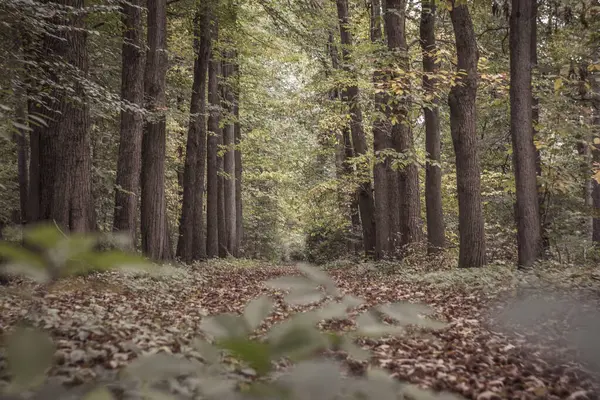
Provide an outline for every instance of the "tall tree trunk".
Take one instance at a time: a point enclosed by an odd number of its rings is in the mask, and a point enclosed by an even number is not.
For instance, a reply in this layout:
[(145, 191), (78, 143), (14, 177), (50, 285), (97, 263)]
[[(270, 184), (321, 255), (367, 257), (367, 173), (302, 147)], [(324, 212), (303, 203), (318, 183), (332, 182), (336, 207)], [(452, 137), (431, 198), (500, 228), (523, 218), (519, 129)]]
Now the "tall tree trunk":
[(189, 262), (206, 257), (206, 242), (204, 235), (203, 202), (204, 179), (206, 159), (206, 82), (210, 49), (210, 32), (209, 28), (210, 20), (207, 10), (203, 7), (195, 16), (194, 45), (196, 52), (196, 58), (194, 64), (194, 76), (190, 106), (190, 114), (183, 179), (183, 188), (182, 211), (180, 223), (177, 256), (185, 262)]
[[(410, 106), (406, 96), (391, 93), (393, 106), (388, 108), (388, 119), (392, 122), (392, 143), (395, 150), (405, 156), (407, 164), (401, 167), (398, 174), (399, 178), (400, 207), (400, 222), (401, 244), (406, 245), (419, 241), (422, 235), (420, 216), (420, 205), (418, 169), (414, 156), (415, 156), (412, 132), (408, 115)], [(408, 50), (406, 40), (405, 22), (406, 0), (386, 0), (385, 27), (388, 44), (388, 48), (393, 55), (392, 62), (392, 70), (399, 68), (405, 71), (409, 70)], [(403, 90), (407, 93), (410, 82), (406, 79), (402, 79)], [(397, 79), (398, 77), (391, 73), (389, 79)]]
[[(77, 74), (78, 78), (75, 82), (68, 83), (62, 82), (62, 72), (50, 70), (51, 78), (56, 84), (45, 106), (48, 111), (42, 113), (47, 119), (47, 125), (34, 130), (32, 137), (32, 156), (38, 159), (32, 159), (32, 202), (40, 200), (33, 207), (39, 219), (55, 221), (61, 227), (76, 232), (84, 232), (92, 229), (93, 206), (91, 195), (91, 163), (89, 127), (89, 112), (86, 102), (86, 95), (81, 80), (86, 78), (88, 63), (83, 13), (77, 11), (83, 8), (83, 0), (66, 0), (55, 3), (59, 6), (73, 7), (73, 13), (52, 21), (59, 25), (72, 27), (44, 37), (44, 51), (59, 63), (66, 62), (69, 66), (69, 73)], [(34, 105), (31, 112), (36, 113), (42, 108)], [(64, 89), (64, 85), (72, 85), (69, 92)], [(39, 196), (35, 193), (39, 189)]]
[(166, 47), (166, 0), (148, 0), (148, 48), (145, 75), (145, 86), (146, 106), (152, 114), (146, 122), (142, 145), (141, 196), (141, 215), (142, 249), (145, 254), (155, 260), (167, 260), (171, 255), (170, 244), (166, 214), (165, 183), (166, 125), (166, 119), (164, 113), (166, 106), (166, 95), (165, 91), (168, 62)]
[[(113, 230), (128, 232), (133, 247), (135, 243), (139, 193), (142, 151), (143, 117), (141, 110), (144, 98), (144, 45), (141, 0), (132, 0), (121, 4), (123, 27), (124, 25), (122, 51), (121, 99), (127, 103), (121, 113), (119, 150), (117, 164), (114, 219)], [(131, 105), (135, 109), (129, 109)]]
[(441, 191), (442, 187), (442, 173), (440, 165), (441, 155), (440, 120), (439, 116), (438, 97), (436, 91), (437, 80), (435, 76), (440, 66), (436, 63), (437, 51), (435, 34), (436, 6), (434, 0), (423, 0), (422, 4), (420, 24), (420, 40), (422, 51), (424, 76), (423, 83), (426, 95), (431, 99), (429, 104), (424, 107), (424, 112), (426, 136), (426, 149), (428, 156), (428, 161), (426, 165), (426, 183), (425, 190), (427, 225), (428, 253), (433, 254), (445, 248), (445, 230)]
[[(28, 195), (29, 187), (28, 164), (28, 150), (27, 129), (18, 129), (18, 132), (14, 134), (14, 140), (17, 146), (17, 168), (19, 188), (20, 210), (20, 223), (24, 224), (28, 222)], [(28, 121), (27, 110), (27, 100), (25, 91), (19, 81), (15, 86), (14, 90), (15, 100), (15, 113), (16, 121), (23, 126), (27, 126)], [(18, 51), (20, 51), (20, 45)]]
[(218, 29), (216, 17), (213, 14), (212, 21), (212, 37), (213, 47), (211, 51), (208, 69), (208, 98), (209, 106), (208, 127), (207, 150), (207, 257), (212, 258), (219, 256), (219, 233), (218, 208), (219, 199), (218, 192), (218, 147), (221, 131), (219, 127), (220, 111), (220, 100), (218, 83), (218, 79), (220, 72), (220, 64), (214, 46), (218, 39)]
[[(351, 231), (351, 237), (348, 243), (348, 251), (357, 255), (359, 254), (361, 247), (364, 248), (364, 238), (363, 241), (363, 246), (361, 246), (360, 241), (356, 238), (360, 238), (361, 227), (361, 223), (359, 209), (359, 192), (353, 192), (349, 209), (350, 213)], [(344, 152), (344, 161), (343, 165), (344, 171), (344, 175), (349, 176), (352, 174), (352, 166), (349, 161), (354, 157), (354, 152), (352, 144), (350, 130), (348, 127), (344, 127), (342, 131), (342, 136)]]
[[(360, 218), (358, 214), (357, 204), (355, 200), (357, 196), (353, 196), (349, 214), (349, 209), (346, 196), (344, 192), (343, 184), (344, 178), (352, 175), (352, 166), (346, 161), (353, 156), (352, 145), (348, 126), (344, 126), (341, 130), (336, 130), (336, 144), (335, 159), (337, 186), (337, 193), (338, 205), (340, 212), (344, 219), (348, 218), (349, 225), (351, 234), (346, 238), (347, 244), (347, 248), (350, 253), (356, 253), (356, 247), (354, 241), (355, 232), (360, 232)], [(334, 42), (333, 32), (329, 31), (327, 52), (331, 60), (331, 66), (333, 71), (340, 69), (338, 49)], [(341, 99), (339, 88), (335, 87), (330, 91), (329, 96), (330, 100), (334, 102)]]
[(234, 154), (235, 162), (235, 195), (236, 231), (234, 251), (234, 256), (239, 257), (241, 252), (243, 233), (243, 221), (242, 192), (242, 174), (243, 170), (242, 165), (242, 155), (240, 147), (242, 138), (241, 133), (240, 113), (239, 104), (239, 86), (240, 72), (237, 52), (235, 56), (234, 70), (236, 85), (233, 93), (234, 95), (233, 111), (235, 120), (234, 125), (234, 138), (235, 150)]
[[(360, 156), (367, 153), (367, 145), (365, 136), (362, 125), (362, 111), (359, 102), (359, 88), (354, 82), (342, 90), (342, 98), (348, 104), (350, 115), (350, 127), (352, 138), (352, 142), (355, 156)], [(370, 180), (361, 183), (358, 193), (358, 200), (363, 236), (364, 247), (366, 255), (373, 255), (375, 248), (375, 222), (372, 189)], [(336, 0), (340, 31), (341, 43), (343, 47), (342, 51), (344, 64), (344, 68), (349, 74), (351, 71), (350, 64), (350, 49), (352, 45), (352, 36), (348, 26), (348, 5), (347, 0)]]
[[(217, 221), (219, 240), (218, 238), (219, 248), (219, 258), (225, 258), (228, 254), (228, 227), (225, 215), (225, 189), (224, 166), (224, 156), (222, 152), (222, 148), (224, 143), (224, 133), (225, 129), (219, 127), (217, 137), (217, 148), (218, 150), (217, 161)], [(223, 111), (224, 77), (222, 64), (219, 60), (218, 90), (219, 102), (217, 103), (221, 110), (221, 116)]]
[[(391, 148), (391, 126), (381, 111), (388, 107), (388, 96), (382, 91), (376, 90), (374, 100), (376, 113), (372, 128), (374, 141), (374, 148), (376, 159), (373, 172), (374, 178), (374, 198), (376, 237), (375, 258), (382, 259), (391, 256), (393, 251), (393, 245), (390, 222), (391, 203), (388, 188), (393, 177), (389, 157), (382, 156), (381, 152)], [(376, 46), (383, 46), (383, 38), (381, 26), (381, 0), (371, 0), (371, 41)], [(376, 89), (381, 89), (385, 81), (385, 74), (381, 69), (383, 64), (380, 59), (373, 74), (373, 81)], [(382, 57), (380, 53), (378, 58)]]
[[(593, 141), (592, 158), (596, 169), (600, 166), (600, 144), (596, 144), (600, 139), (600, 73), (597, 69), (589, 73), (591, 97), (592, 101), (593, 123), (595, 130)], [(594, 213), (594, 217), (592, 223), (592, 240), (595, 246), (600, 247), (600, 183), (592, 178), (592, 205)], [(593, 63), (597, 65), (600, 64), (600, 49), (597, 48), (593, 56)]]
[[(20, 221), (22, 225), (28, 222), (27, 212), (28, 208), (28, 193), (29, 189), (28, 162), (28, 147), (27, 132), (24, 130), (19, 130), (19, 133), (15, 134), (14, 138), (17, 145), (17, 167), (19, 188), (20, 210)], [(17, 105), (17, 121), (22, 121), (26, 123), (27, 118), (25, 105)]]
[(451, 131), (456, 160), (458, 200), (459, 204), (459, 234), (460, 238), (459, 261), (459, 266), (465, 268), (480, 267), (486, 264), (486, 247), (484, 225), (481, 200), (480, 168), (478, 150), (478, 139), (476, 129), (476, 98), (478, 82), (477, 65), (479, 57), (475, 34), (467, 3), (456, 0), (452, 4), (450, 14), (454, 31), (458, 62), (458, 70), (463, 74), (458, 85), (454, 85), (450, 90), (449, 97)]
[(510, 92), (511, 114), (511, 132), (515, 170), (517, 205), (517, 225), (518, 263), (520, 267), (529, 267), (540, 257), (542, 244), (540, 227), (536, 177), (536, 150), (533, 142), (532, 115), (531, 49), (532, 21), (534, 0), (512, 0), (512, 7), (510, 19), (510, 65), (511, 77)]
[[(537, 185), (537, 194), (538, 198), (540, 227), (542, 239), (542, 257), (544, 251), (549, 249), (550, 243), (547, 232), (546, 219), (545, 200), (544, 188), (538, 180)], [(533, 70), (537, 70), (538, 64), (538, 57), (537, 48), (538, 40), (537, 17), (540, 4), (539, 0), (534, 0), (533, 13), (531, 20), (532, 25), (531, 40), (531, 65)], [(537, 126), (540, 121), (540, 116), (539, 99), (535, 92), (535, 87), (532, 90), (532, 128), (534, 140), (538, 134)], [(542, 177), (542, 162), (541, 151), (536, 148), (536, 173), (538, 177)]]
[(228, 253), (233, 255), (236, 239), (236, 215), (235, 182), (235, 154), (234, 152), (235, 130), (233, 118), (234, 116), (234, 98), (232, 85), (233, 79), (233, 51), (227, 51), (223, 63), (223, 102), (224, 110), (227, 114), (228, 124), (223, 127), (223, 143), (226, 151), (223, 158), (224, 166), (224, 172), (226, 176), (224, 180), (224, 218), (227, 236), (226, 239), (226, 246)]
[[(28, 194), (27, 219), (29, 223), (39, 221), (41, 217), (41, 181), (41, 164), (40, 139), (42, 134), (46, 131), (44, 126), (33, 124), (29, 136), (29, 185)], [(41, 109), (39, 106), (35, 104), (37, 102), (29, 100), (28, 103), (28, 112), (35, 112)], [(41, 114), (37, 116), (41, 118)]]

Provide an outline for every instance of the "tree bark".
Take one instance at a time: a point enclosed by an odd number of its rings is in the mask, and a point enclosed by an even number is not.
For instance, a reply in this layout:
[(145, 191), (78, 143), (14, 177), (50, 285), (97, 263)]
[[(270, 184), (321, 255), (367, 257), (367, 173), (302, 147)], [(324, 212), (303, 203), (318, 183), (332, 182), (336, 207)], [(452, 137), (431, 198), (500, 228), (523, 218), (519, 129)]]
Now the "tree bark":
[[(376, 158), (373, 172), (374, 178), (374, 198), (376, 237), (375, 258), (380, 259), (392, 256), (393, 250), (393, 243), (390, 222), (391, 203), (388, 188), (393, 177), (390, 159), (380, 153), (391, 148), (391, 125), (382, 113), (388, 106), (388, 96), (382, 90), (385, 83), (385, 75), (381, 68), (383, 64), (380, 59), (373, 74), (373, 80), (376, 90), (374, 98), (376, 116), (372, 125), (374, 149)], [(371, 41), (376, 46), (384, 45), (381, 25), (381, 0), (371, 0)], [(378, 58), (382, 57), (380, 53)]]
[(235, 162), (234, 143), (235, 139), (234, 114), (234, 98), (232, 85), (233, 79), (233, 51), (227, 51), (222, 65), (223, 71), (223, 108), (227, 115), (228, 124), (223, 127), (223, 144), (225, 149), (225, 153), (223, 159), (225, 177), (223, 181), (224, 187), (224, 207), (226, 234), (226, 247), (229, 254), (234, 255), (234, 249), (236, 241), (236, 221)]
[(115, 194), (115, 205), (113, 227), (114, 231), (123, 231), (128, 233), (133, 247), (135, 245), (141, 165), (142, 152), (143, 118), (142, 111), (144, 96), (144, 45), (141, 0), (135, 0), (128, 2), (123, 2), (121, 6), (122, 11), (122, 22), (124, 26), (122, 52), (121, 98), (126, 104), (121, 112), (120, 133)]
[(219, 223), (218, 216), (219, 212), (218, 179), (218, 150), (219, 138), (221, 134), (219, 126), (220, 112), (220, 100), (218, 84), (218, 77), (220, 73), (220, 64), (214, 46), (218, 38), (218, 29), (216, 17), (213, 14), (212, 21), (212, 27), (211, 34), (213, 43), (213, 47), (211, 51), (208, 69), (208, 98), (209, 106), (208, 127), (207, 150), (207, 257), (212, 258), (219, 256)]
[[(19, 188), (20, 212), (20, 223), (24, 224), (28, 222), (28, 195), (29, 187), (28, 164), (28, 133), (26, 129), (19, 128), (17, 133), (14, 134), (14, 140), (17, 146), (17, 168)], [(15, 113), (16, 121), (23, 126), (27, 126), (28, 122), (27, 107), (27, 101), (26, 94), (19, 82), (14, 87), (15, 103)]]
[(423, 109), (424, 113), (426, 136), (426, 149), (428, 156), (428, 161), (426, 165), (426, 182), (425, 189), (428, 247), (428, 254), (433, 254), (442, 250), (445, 246), (445, 228), (442, 201), (442, 173), (440, 164), (441, 160), (441, 145), (438, 97), (436, 92), (437, 80), (435, 76), (438, 72), (439, 66), (435, 59), (437, 50), (435, 34), (436, 8), (435, 0), (423, 0), (422, 4), (420, 24), (420, 39), (423, 61), (423, 85), (426, 95), (430, 98), (429, 103)]
[[(348, 252), (354, 254), (358, 254), (360, 246), (357, 245), (356, 240), (357, 235), (361, 236), (361, 230), (360, 217), (358, 209), (358, 191), (353, 194), (349, 205), (344, 191), (342, 182), (352, 175), (353, 170), (352, 166), (348, 161), (352, 158), (354, 154), (350, 137), (349, 126), (345, 125), (341, 130), (336, 130), (336, 144), (335, 159), (337, 186), (337, 196), (339, 209), (344, 218), (348, 218), (349, 228), (350, 234), (345, 236)], [(338, 49), (334, 42), (333, 33), (329, 32), (327, 53), (330, 55), (332, 71), (340, 69)], [(330, 91), (329, 97), (331, 101), (341, 100), (340, 89), (336, 87)]]
[[(363, 247), (357, 239), (360, 235), (361, 229), (361, 224), (359, 208), (359, 192), (353, 192), (349, 209), (350, 213), (351, 231), (351, 237), (348, 243), (348, 251), (357, 255), (359, 255), (362, 246), (364, 249), (364, 238), (363, 241)], [(345, 175), (348, 176), (352, 174), (352, 167), (349, 162), (354, 156), (354, 152), (352, 144), (350, 129), (347, 127), (343, 127), (342, 134), (344, 153), (344, 161), (343, 166)]]
[[(32, 125), (29, 137), (29, 185), (28, 194), (27, 217), (29, 223), (39, 221), (41, 216), (41, 183), (40, 181), (41, 177), (40, 158), (41, 154), (40, 149), (40, 137), (45, 131), (44, 126)], [(38, 111), (39, 107), (32, 101), (28, 101), (28, 111), (33, 112)], [(41, 118), (41, 114), (37, 116)]]
[(234, 95), (233, 111), (235, 120), (234, 125), (234, 138), (235, 150), (234, 154), (235, 162), (235, 195), (236, 231), (234, 251), (234, 256), (239, 257), (242, 248), (243, 228), (242, 184), (242, 175), (243, 171), (242, 162), (242, 153), (240, 147), (242, 138), (241, 131), (239, 100), (239, 85), (240, 71), (236, 53), (234, 67), (236, 87), (233, 93)]
[[(388, 108), (388, 118), (392, 124), (392, 143), (395, 151), (403, 155), (404, 164), (400, 169), (398, 174), (399, 180), (400, 206), (400, 224), (401, 242), (403, 246), (419, 241), (422, 235), (420, 216), (420, 202), (418, 172), (418, 167), (414, 159), (415, 155), (412, 131), (408, 115), (410, 108), (410, 104), (405, 95), (392, 93), (392, 106)], [(392, 54), (392, 70), (399, 68), (407, 72), (409, 67), (405, 25), (406, 0), (386, 0), (385, 26), (388, 44), (388, 48)], [(402, 79), (403, 92), (408, 92), (410, 83), (407, 79)], [(388, 78), (393, 79), (397, 78), (393, 73)]]
[(479, 267), (486, 265), (486, 246), (483, 215), (481, 202), (480, 171), (476, 125), (476, 98), (478, 81), (477, 66), (479, 55), (473, 26), (467, 4), (457, 0), (452, 3), (450, 14), (454, 31), (458, 63), (458, 70), (461, 75), (459, 84), (453, 86), (450, 91), (449, 97), (451, 132), (456, 159), (458, 201), (459, 205), (459, 234), (460, 238), (459, 261), (459, 266), (464, 268)]
[[(538, 180), (537, 187), (537, 194), (539, 207), (540, 221), (540, 227), (542, 238), (542, 257), (544, 254), (545, 250), (549, 250), (550, 242), (547, 231), (546, 217), (544, 188)], [(534, 2), (532, 19), (531, 48), (531, 65), (533, 70), (536, 70), (538, 66), (538, 58), (537, 49), (538, 35), (537, 22), (538, 8), (541, 4), (536, 0)], [(534, 87), (532, 93), (532, 128), (534, 140), (538, 134), (537, 126), (540, 120), (539, 98), (537, 96)], [(542, 161), (541, 152), (536, 146), (536, 173), (538, 177), (542, 177)]]
[(206, 241), (204, 235), (203, 202), (204, 180), (206, 157), (206, 82), (209, 60), (210, 46), (209, 15), (204, 6), (195, 16), (194, 45), (196, 52), (196, 58), (194, 64), (194, 76), (190, 106), (190, 114), (183, 179), (183, 188), (182, 211), (179, 230), (179, 238), (177, 250), (177, 257), (186, 262), (195, 261), (206, 257)]
[[(52, 21), (58, 25), (72, 27), (46, 36), (43, 45), (46, 55), (57, 61), (59, 66), (62, 61), (69, 65), (69, 73), (77, 74), (78, 79), (73, 82), (63, 82), (63, 72), (56, 69), (49, 71), (50, 77), (56, 84), (45, 106), (47, 111), (41, 112), (46, 118), (47, 126), (38, 126), (32, 134), (32, 179), (31, 184), (32, 204), (32, 209), (37, 215), (38, 219), (55, 221), (61, 228), (77, 232), (84, 232), (92, 229), (93, 207), (91, 195), (91, 163), (89, 127), (89, 112), (86, 102), (86, 93), (80, 80), (85, 79), (88, 69), (88, 60), (84, 27), (84, 16), (78, 10), (83, 9), (83, 0), (65, 0), (55, 3), (60, 7), (72, 7), (73, 13)], [(44, 108), (33, 104), (32, 111), (35, 113)], [(70, 84), (69, 91), (63, 87)]]
[(510, 92), (511, 114), (511, 133), (515, 171), (517, 203), (516, 207), (518, 256), (518, 263), (520, 267), (530, 267), (540, 257), (542, 244), (540, 226), (536, 176), (536, 150), (533, 142), (531, 51), (532, 21), (534, 4), (534, 0), (512, 0), (512, 7), (510, 19), (510, 65), (511, 77)]
[[(600, 141), (600, 73), (597, 69), (589, 73), (591, 97), (592, 102), (593, 122), (596, 134), (594, 135), (592, 147), (592, 159), (596, 169), (600, 164), (600, 144), (597, 143)], [(592, 178), (592, 207), (594, 212), (594, 216), (592, 222), (592, 241), (596, 247), (600, 247), (600, 183)], [(593, 61), (596, 65), (600, 64), (600, 49), (597, 49), (593, 55)]]
[(147, 256), (155, 260), (165, 260), (170, 258), (171, 253), (166, 214), (165, 183), (166, 123), (164, 112), (166, 105), (166, 95), (165, 91), (168, 62), (166, 47), (166, 0), (148, 0), (148, 48), (144, 83), (146, 102), (146, 107), (152, 114), (146, 121), (142, 144), (141, 197), (141, 215), (142, 249)]
[[(358, 193), (358, 204), (362, 226), (363, 239), (365, 252), (369, 257), (374, 254), (376, 240), (375, 235), (375, 224), (373, 198), (371, 184), (370, 180), (361, 183)], [(350, 127), (352, 138), (352, 143), (355, 156), (360, 156), (367, 153), (367, 145), (365, 136), (362, 125), (362, 111), (359, 102), (359, 90), (356, 83), (352, 83), (342, 91), (342, 99), (348, 104), (350, 115)], [(336, 0), (340, 31), (341, 43), (343, 47), (342, 52), (344, 64), (344, 70), (351, 73), (350, 62), (350, 48), (352, 45), (352, 36), (348, 26), (348, 5), (347, 0)]]

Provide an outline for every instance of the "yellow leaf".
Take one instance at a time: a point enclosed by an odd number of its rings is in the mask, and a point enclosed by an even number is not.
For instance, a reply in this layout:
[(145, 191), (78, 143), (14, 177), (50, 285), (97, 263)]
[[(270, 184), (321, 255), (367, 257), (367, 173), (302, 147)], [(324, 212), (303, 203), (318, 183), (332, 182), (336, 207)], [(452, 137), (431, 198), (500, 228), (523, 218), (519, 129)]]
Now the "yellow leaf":
[(554, 84), (554, 88), (555, 92), (558, 92), (561, 88), (563, 85), (563, 83), (562, 78), (559, 78), (555, 80)]
[(588, 67), (588, 69), (590, 72), (595, 71), (600, 71), (600, 64), (590, 64)]
[(592, 178), (593, 179), (598, 183), (600, 184), (600, 170), (597, 170), (594, 174)]
[(593, 143), (597, 145), (600, 144), (600, 138), (597, 137), (593, 139)]

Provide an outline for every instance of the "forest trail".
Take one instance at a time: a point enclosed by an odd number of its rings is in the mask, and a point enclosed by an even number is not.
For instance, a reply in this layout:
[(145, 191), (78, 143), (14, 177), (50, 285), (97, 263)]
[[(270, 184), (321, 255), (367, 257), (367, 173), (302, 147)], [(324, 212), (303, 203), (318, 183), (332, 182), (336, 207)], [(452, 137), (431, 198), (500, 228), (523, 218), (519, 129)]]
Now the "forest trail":
[[(203, 316), (227, 312), (240, 313), (248, 301), (262, 294), (268, 294), (277, 299), (275, 309), (260, 330), (308, 307), (292, 307), (281, 302), (282, 295), (265, 287), (262, 282), (272, 278), (297, 272), (293, 266), (234, 267), (227, 265), (193, 269), (174, 269), (166, 277), (126, 276), (120, 273), (108, 273), (86, 278), (68, 278), (43, 297), (35, 294), (27, 301), (13, 290), (4, 288), (0, 301), (0, 326), (3, 333), (19, 319), (26, 315), (34, 300), (40, 307), (41, 312), (34, 322), (50, 331), (58, 348), (56, 355), (57, 365), (50, 374), (72, 383), (110, 375), (139, 355), (161, 352), (186, 354), (198, 358), (189, 343), (198, 333), (198, 325)], [(441, 288), (428, 283), (413, 283), (398, 276), (377, 274), (357, 268), (346, 268), (329, 272), (342, 291), (364, 298), (367, 303), (350, 314), (356, 315), (364, 307), (390, 302), (405, 301), (426, 303), (435, 309), (438, 317), (449, 322), (448, 328), (435, 332), (410, 334), (404, 338), (364, 339), (358, 344), (372, 352), (372, 364), (386, 368), (398, 379), (459, 393), (474, 399), (500, 398), (490, 392), (500, 393), (503, 398), (545, 399), (576, 398), (584, 393), (599, 392), (582, 368), (568, 360), (569, 349), (552, 332), (561, 333), (561, 323), (569, 324), (573, 322), (556, 320), (546, 316), (546, 321), (541, 321), (537, 331), (510, 338), (489, 327), (489, 311), (495, 298), (483, 291), (462, 290), (454, 287)], [(323, 328), (337, 330), (351, 329), (353, 322), (349, 320), (323, 322)], [(347, 364), (355, 373), (364, 370), (365, 365), (348, 359)], [(24, 284), (18, 289), (21, 293), (35, 287)], [(544, 343), (538, 340), (537, 334), (543, 332), (545, 337)]]

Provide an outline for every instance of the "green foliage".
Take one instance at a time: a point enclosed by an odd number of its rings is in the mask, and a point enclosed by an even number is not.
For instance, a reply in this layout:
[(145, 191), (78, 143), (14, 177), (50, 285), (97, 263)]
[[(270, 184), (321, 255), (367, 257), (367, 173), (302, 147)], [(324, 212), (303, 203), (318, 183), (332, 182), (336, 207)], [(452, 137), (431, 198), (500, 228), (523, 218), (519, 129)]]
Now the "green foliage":
[(307, 233), (305, 252), (307, 261), (317, 264), (323, 264), (338, 259), (342, 258), (347, 255), (349, 240), (356, 239), (349, 235), (348, 229), (342, 230), (343, 229), (334, 230), (323, 227), (312, 227)]
[(114, 235), (108, 239), (102, 235), (79, 234), (65, 235), (56, 225), (48, 224), (41, 224), (25, 230), (23, 234), (23, 244), (11, 243), (7, 241), (0, 242), (0, 260), (4, 261), (3, 269), (5, 273), (21, 275), (42, 283), (53, 281), (61, 277), (77, 275), (84, 275), (94, 272), (101, 272), (116, 268), (136, 268), (141, 269), (149, 267), (141, 257), (118, 250), (107, 250), (101, 248), (112, 242), (112, 246), (119, 246), (124, 244), (128, 239)]

